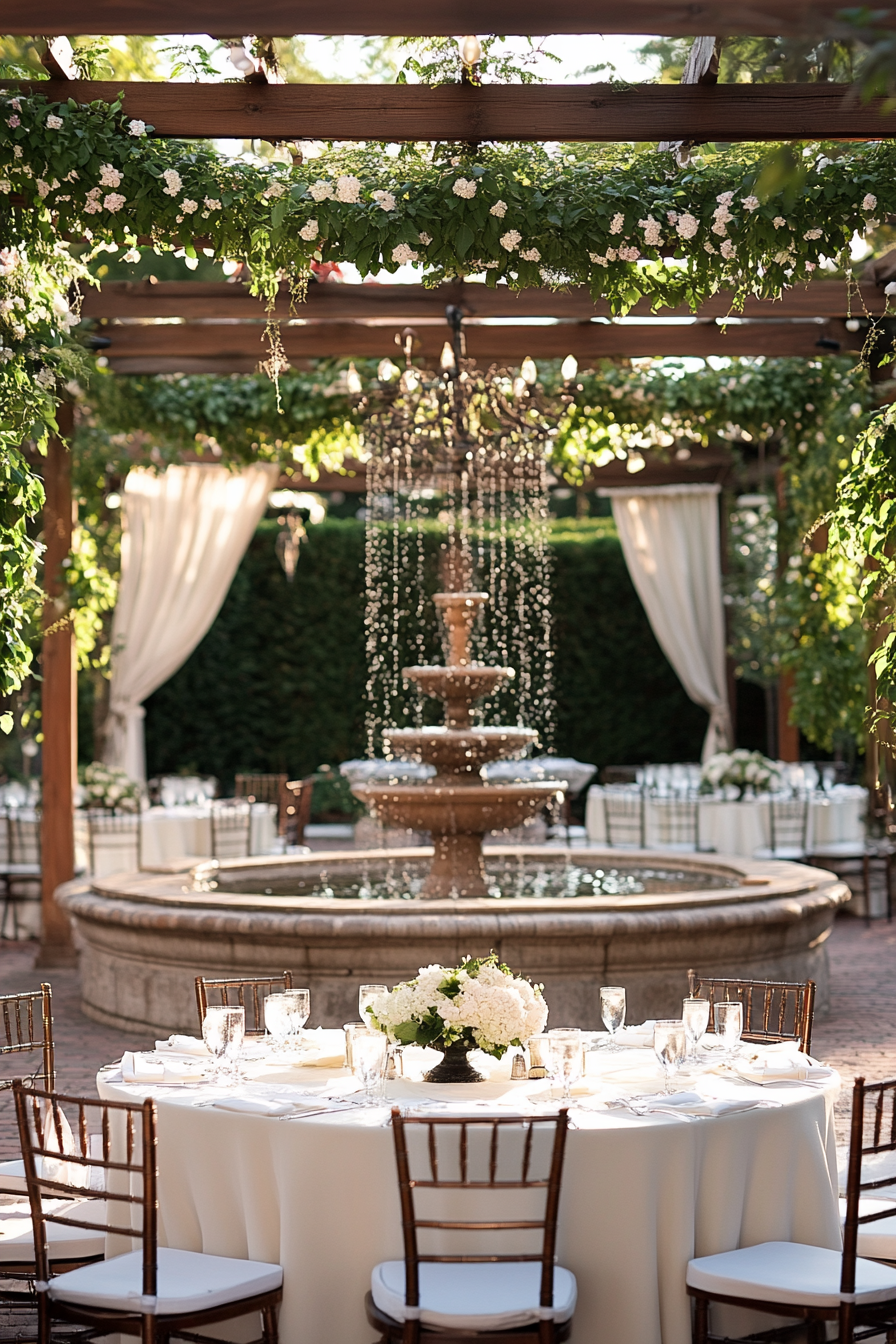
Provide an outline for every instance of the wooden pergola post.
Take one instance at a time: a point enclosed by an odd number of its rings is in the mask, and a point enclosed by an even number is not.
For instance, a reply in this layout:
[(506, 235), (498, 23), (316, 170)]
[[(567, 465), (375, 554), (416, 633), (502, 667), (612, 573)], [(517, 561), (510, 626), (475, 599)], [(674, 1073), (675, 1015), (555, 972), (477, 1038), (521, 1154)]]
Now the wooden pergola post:
[[(77, 756), (76, 673), (74, 634), (63, 599), (65, 588), (63, 563), (71, 551), (73, 523), (71, 479), (71, 455), (62, 437), (52, 436), (49, 441), (44, 473), (45, 500), (44, 515), (45, 564), (43, 627), (46, 631), (41, 648), (42, 696), (42, 811), (41, 834), (42, 887), (41, 943), (37, 966), (48, 967), (74, 964), (76, 957), (69, 918), (55, 901), (56, 888), (74, 876), (74, 794)], [(64, 402), (57, 411), (61, 436), (70, 437), (73, 426), (73, 406)]]

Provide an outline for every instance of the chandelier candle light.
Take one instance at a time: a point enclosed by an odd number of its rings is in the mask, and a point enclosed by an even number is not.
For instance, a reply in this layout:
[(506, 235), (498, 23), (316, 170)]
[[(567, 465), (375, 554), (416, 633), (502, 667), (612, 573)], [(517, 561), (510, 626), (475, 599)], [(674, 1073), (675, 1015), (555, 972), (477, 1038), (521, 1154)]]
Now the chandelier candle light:
[(427, 1082), (446, 1083), (483, 1081), (467, 1059), (467, 1052), (474, 1048), (500, 1059), (511, 1046), (522, 1047), (529, 1038), (543, 1031), (549, 1013), (540, 987), (516, 975), (493, 954), (484, 959), (465, 958), (457, 969), (434, 965), (420, 969), (417, 979), (401, 983), (374, 1000), (366, 1009), (372, 1024), (397, 1044), (427, 1046), (444, 1052), (443, 1060), (425, 1075)]

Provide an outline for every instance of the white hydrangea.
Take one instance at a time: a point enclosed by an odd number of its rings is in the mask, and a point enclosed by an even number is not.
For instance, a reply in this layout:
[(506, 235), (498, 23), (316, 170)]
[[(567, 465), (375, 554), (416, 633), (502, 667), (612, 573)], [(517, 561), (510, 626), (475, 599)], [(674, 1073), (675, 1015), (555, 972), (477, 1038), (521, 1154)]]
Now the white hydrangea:
[(183, 185), (180, 175), (175, 169), (166, 169), (162, 175), (166, 185), (163, 193), (173, 197), (176, 196), (181, 192)]
[(198, 201), (186, 198), (181, 203), (181, 209), (184, 214), (193, 214), (198, 208)]
[(541, 260), (541, 255), (539, 249), (532, 247), (534, 248), (522, 249), (520, 251), (520, 257), (524, 260), (532, 262), (537, 262)]
[(662, 240), (662, 231), (660, 223), (652, 215), (648, 215), (646, 219), (639, 220), (639, 226), (645, 234), (645, 245), (650, 246), (657, 246), (661, 244)]
[(464, 199), (470, 199), (474, 197), (477, 191), (478, 183), (474, 180), (459, 177), (453, 184), (452, 190), (455, 195)]
[(396, 198), (392, 193), (384, 190), (377, 190), (372, 193), (372, 197), (383, 211), (388, 212), (393, 212), (396, 208)]
[(806, 241), (811, 241), (816, 240), (822, 237), (822, 229), (818, 228), (814, 228), (805, 232), (803, 236)]
[(107, 163), (102, 165), (99, 185), (102, 187), (108, 187), (117, 188), (122, 182), (123, 174), (112, 165)]
[(42, 179), (37, 179), (36, 184), (39, 196), (43, 200), (49, 193), (51, 188), (49, 184)]
[(393, 248), (392, 255), (392, 261), (399, 264), (414, 262), (418, 261), (418, 254), (407, 243), (401, 243)]
[(51, 113), (46, 117), (46, 125), (48, 129), (55, 130), (61, 129), (63, 125), (63, 118)]
[(607, 256), (599, 254), (593, 252), (589, 252), (589, 257), (592, 263), (606, 267), (608, 262)]
[(509, 252), (513, 251), (518, 248), (520, 242), (523, 236), (516, 230), (510, 230), (500, 237), (500, 245)]
[(697, 218), (689, 212), (684, 212), (678, 216), (676, 223), (676, 230), (679, 236), (683, 239), (688, 240), (694, 237), (698, 231), (699, 227), (699, 222)]
[(335, 196), (338, 201), (345, 203), (357, 203), (359, 199), (362, 185), (360, 179), (352, 175), (342, 175), (336, 181)]
[(736, 249), (732, 240), (727, 238), (721, 243), (720, 252), (723, 258), (730, 260), (734, 258), (736, 254)]
[(128, 131), (131, 137), (142, 137), (146, 135), (146, 122), (140, 119), (131, 119), (128, 123)]
[(861, 209), (867, 213), (872, 212), (876, 209), (878, 202), (877, 197), (873, 194), (869, 193), (864, 196), (861, 206)]
[(222, 203), (220, 199), (214, 198), (209, 198), (207, 195), (204, 199), (204, 204), (208, 211), (220, 210), (222, 207)]
[(311, 184), (308, 188), (309, 193), (317, 203), (326, 199), (332, 199), (334, 195), (334, 189), (333, 184), (329, 181), (321, 179)]
[(318, 220), (311, 218), (299, 231), (299, 236), (304, 240), (310, 242), (315, 240), (319, 234), (319, 227)]
[(633, 246), (621, 247), (618, 252), (619, 259), (626, 262), (634, 262), (638, 260), (641, 254), (638, 248)]
[(503, 219), (507, 211), (507, 203), (499, 199), (490, 209), (489, 213), (495, 217)]
[(623, 213), (616, 213), (610, 223), (610, 233), (615, 235), (621, 233), (624, 226), (625, 220)]
[(99, 198), (101, 190), (97, 187), (88, 191), (84, 208), (86, 213), (91, 214), (98, 213), (102, 207)]
[(783, 217), (778, 216), (773, 219), (773, 225), (776, 230), (786, 226), (788, 221)]
[(273, 181), (262, 193), (264, 199), (278, 199), (286, 194), (286, 187), (284, 183), (277, 181)]
[(103, 201), (103, 206), (111, 213), (117, 213), (126, 203), (126, 197), (119, 193), (113, 192), (106, 195)]
[(432, 237), (427, 233), (421, 232), (417, 234), (419, 242), (424, 246), (428, 246), (432, 241)]
[(746, 210), (751, 213), (758, 209), (761, 203), (759, 199), (754, 195), (749, 195), (748, 197), (742, 198), (741, 203)]
[(53, 371), (49, 367), (45, 366), (39, 370), (35, 376), (35, 380), (40, 387), (45, 390), (55, 389), (56, 377)]

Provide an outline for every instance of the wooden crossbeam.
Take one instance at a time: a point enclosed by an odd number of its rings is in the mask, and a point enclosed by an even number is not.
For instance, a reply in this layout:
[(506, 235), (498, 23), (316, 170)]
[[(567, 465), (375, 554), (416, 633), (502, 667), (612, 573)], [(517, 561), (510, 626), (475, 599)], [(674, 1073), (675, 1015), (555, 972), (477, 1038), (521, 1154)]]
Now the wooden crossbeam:
[[(619, 356), (797, 356), (807, 358), (861, 347), (861, 333), (849, 333), (841, 320), (817, 322), (766, 321), (732, 325), (724, 332), (716, 323), (621, 325), (586, 322), (539, 326), (466, 326), (465, 333), (468, 355), (481, 363), (518, 363), (528, 355), (536, 359), (561, 359), (572, 352), (582, 365), (601, 358)], [(112, 343), (102, 353), (119, 372), (250, 371), (267, 353), (262, 323), (227, 325), (185, 323), (169, 325), (106, 325), (101, 331)], [(297, 361), (326, 357), (398, 357), (392, 327), (318, 322), (280, 328), (286, 358)], [(429, 361), (437, 360), (448, 332), (446, 327), (420, 327), (414, 356)]]
[(337, 140), (344, 141), (388, 140), (653, 142), (675, 140), (730, 142), (817, 139), (876, 139), (896, 136), (896, 111), (883, 112), (879, 103), (865, 104), (850, 94), (849, 86), (834, 84), (643, 85), (618, 89), (611, 85), (492, 85), (479, 88), (461, 85), (247, 85), (243, 82), (198, 84), (50, 81), (20, 87), (40, 91), (50, 98), (112, 101), (123, 92), (125, 114), (151, 124), (159, 136)]
[[(817, 36), (846, 27), (837, 18), (845, 7), (842, 0), (626, 0), (570, 0), (549, 10), (535, 0), (432, 0), (423, 7), (414, 0), (389, 0), (380, 4), (367, 0), (345, 0), (337, 7), (323, 0), (199, 0), (77, 0), (78, 31), (102, 34), (165, 34), (173, 32), (209, 32), (222, 37), (245, 32), (389, 35), (438, 35), (474, 32), (511, 34), (574, 33), (619, 33), (691, 36), (695, 34), (802, 35)], [(2, 29), (9, 34), (58, 33), (72, 29), (72, 0), (5, 0)], [(879, 27), (894, 27), (894, 11), (870, 7)]]
[[(275, 307), (275, 316), (284, 319), (292, 317), (334, 321), (363, 320), (388, 320), (400, 325), (422, 320), (444, 322), (446, 305), (459, 305), (468, 318), (517, 318), (550, 317), (580, 320), (611, 316), (607, 302), (594, 303), (585, 287), (562, 292), (534, 288), (516, 292), (503, 285), (493, 289), (479, 283), (449, 283), (430, 290), (420, 285), (310, 283), (306, 301), (291, 311), (288, 290), (284, 285)], [(263, 302), (253, 297), (242, 283), (120, 281), (103, 283), (101, 290), (88, 289), (83, 298), (83, 318), (262, 319), (265, 315)], [(817, 279), (808, 284), (786, 290), (779, 301), (748, 299), (742, 315), (748, 318), (793, 318), (861, 316), (866, 312), (881, 315), (886, 302), (881, 288), (863, 283), (849, 301), (845, 281)], [(723, 290), (701, 305), (699, 317), (724, 317), (731, 311), (732, 293)], [(646, 317), (651, 314), (650, 300), (640, 299), (629, 315)], [(659, 309), (659, 316), (692, 316), (688, 307)]]

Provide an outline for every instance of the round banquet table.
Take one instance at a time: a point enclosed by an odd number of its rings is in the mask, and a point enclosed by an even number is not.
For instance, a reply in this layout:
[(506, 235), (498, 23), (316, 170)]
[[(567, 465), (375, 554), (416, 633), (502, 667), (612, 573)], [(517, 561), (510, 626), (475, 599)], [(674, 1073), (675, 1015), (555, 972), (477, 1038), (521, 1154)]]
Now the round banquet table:
[[(153, 807), (141, 813), (141, 863), (144, 868), (151, 868), (184, 858), (204, 858), (212, 855), (211, 809), (201, 804), (186, 804), (166, 807)], [(249, 855), (262, 855), (272, 852), (277, 838), (277, 809), (274, 804), (254, 802), (251, 806)], [(104, 877), (122, 870), (122, 847), (112, 836), (106, 844), (100, 833), (95, 840), (95, 877)], [(87, 822), (82, 813), (75, 812), (76, 858), (85, 870), (88, 865), (88, 847)]]
[[(839, 1247), (838, 1189), (832, 1111), (840, 1080), (831, 1070), (815, 1081), (758, 1085), (710, 1073), (693, 1084), (707, 1095), (763, 1103), (761, 1107), (712, 1117), (643, 1116), (604, 1105), (615, 1089), (646, 1095), (661, 1085), (651, 1050), (589, 1051), (587, 1086), (600, 1095), (573, 1099), (559, 1215), (558, 1260), (578, 1277), (578, 1296), (572, 1344), (691, 1344), (690, 1303), (684, 1284), (689, 1258), (773, 1239)], [(358, 1108), (288, 1119), (216, 1109), (207, 1103), (222, 1091), (203, 1083), (187, 1086), (126, 1083), (114, 1065), (99, 1074), (98, 1091), (104, 1099), (141, 1101), (150, 1094), (158, 1101), (160, 1243), (186, 1249), (280, 1263), (285, 1269), (280, 1331), (285, 1344), (371, 1344), (363, 1304), (375, 1263), (403, 1257), (398, 1190), (388, 1108)], [(532, 1092), (544, 1092), (546, 1083), (510, 1083), (508, 1056), (483, 1084), (438, 1086), (404, 1078), (386, 1084), (387, 1105), (434, 1098), (467, 1115), (520, 1114)], [(251, 1077), (238, 1094), (289, 1100), (311, 1090), (332, 1095), (355, 1086), (346, 1069), (302, 1067), (268, 1061), (246, 1065)], [(437, 1058), (428, 1051), (405, 1051), (411, 1071), (414, 1056)]]

